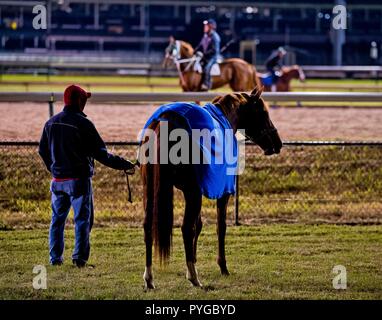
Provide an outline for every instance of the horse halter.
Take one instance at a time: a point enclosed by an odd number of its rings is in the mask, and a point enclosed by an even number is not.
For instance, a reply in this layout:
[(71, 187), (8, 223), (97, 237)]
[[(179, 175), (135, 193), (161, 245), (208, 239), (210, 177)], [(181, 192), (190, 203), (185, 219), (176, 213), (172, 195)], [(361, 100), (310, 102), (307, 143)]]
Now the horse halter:
[(169, 58), (173, 60), (175, 63), (180, 60), (180, 47), (181, 45), (179, 40), (175, 40), (175, 42), (169, 45), (169, 47), (165, 50), (168, 52)]
[[(260, 131), (258, 135), (254, 137), (250, 137), (247, 135), (245, 135), (246, 138), (253, 141), (257, 144), (258, 144), (267, 137), (268, 139), (272, 141), (271, 136), (273, 133), (277, 133), (277, 129), (275, 127), (271, 127), (269, 128), (265, 128), (261, 130)], [(260, 95), (257, 96), (256, 102), (260, 99)]]
[(256, 144), (260, 143), (263, 139), (267, 137), (271, 140), (271, 134), (277, 132), (277, 129), (275, 128), (265, 128), (267, 129), (262, 129), (259, 134), (259, 136), (253, 138), (253, 140)]
[(180, 52), (180, 48), (181, 44), (179, 40), (177, 40), (170, 46), (169, 51), (169, 58), (173, 60), (178, 69), (181, 64), (187, 63), (187, 65), (184, 70), (184, 71), (188, 71), (191, 67), (193, 63), (201, 61), (201, 57), (194, 55), (193, 57), (189, 58), (185, 58), (181, 59)]

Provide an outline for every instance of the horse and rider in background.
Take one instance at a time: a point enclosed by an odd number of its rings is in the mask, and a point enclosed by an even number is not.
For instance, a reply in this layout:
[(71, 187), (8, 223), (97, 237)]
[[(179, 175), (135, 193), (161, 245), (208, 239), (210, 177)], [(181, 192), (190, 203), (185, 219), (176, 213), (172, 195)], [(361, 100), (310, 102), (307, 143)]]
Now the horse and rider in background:
[(266, 63), (267, 74), (261, 74), (256, 72), (256, 67), (239, 58), (222, 59), (221, 52), (221, 42), (220, 37), (216, 31), (217, 25), (215, 20), (210, 19), (203, 22), (204, 34), (199, 44), (195, 49), (188, 43), (184, 41), (177, 40), (171, 35), (169, 44), (165, 51), (165, 57), (162, 65), (166, 68), (171, 61), (175, 63), (183, 91), (207, 91), (211, 89), (216, 89), (228, 84), (233, 91), (249, 91), (255, 86), (259, 87), (264, 86), (264, 91), (291, 91), (290, 84), (292, 79), (305, 80), (305, 76), (301, 68), (297, 66), (287, 67), (282, 67), (280, 62), (287, 52), (281, 46), (277, 51), (270, 56)]
[(264, 91), (281, 92), (291, 91), (290, 83), (292, 79), (297, 79), (304, 83), (305, 79), (305, 75), (301, 67), (295, 65), (288, 67), (282, 65), (282, 61), (285, 56), (287, 52), (283, 47), (279, 47), (278, 49), (271, 54), (265, 62), (265, 66), (267, 73), (263, 74), (258, 74), (259, 79), (264, 87)]
[(220, 54), (220, 38), (216, 31), (216, 23), (212, 18), (204, 22), (204, 35), (198, 46), (194, 49), (190, 44), (184, 41), (178, 40), (171, 36), (169, 45), (166, 49), (163, 64), (164, 68), (168, 66), (170, 62), (175, 63), (179, 76), (181, 86), (184, 92), (191, 91), (196, 92), (219, 88), (228, 84), (233, 91), (249, 91), (256, 87), (260, 87), (261, 84), (257, 76), (255, 67), (243, 60), (238, 58), (231, 58), (222, 60)]

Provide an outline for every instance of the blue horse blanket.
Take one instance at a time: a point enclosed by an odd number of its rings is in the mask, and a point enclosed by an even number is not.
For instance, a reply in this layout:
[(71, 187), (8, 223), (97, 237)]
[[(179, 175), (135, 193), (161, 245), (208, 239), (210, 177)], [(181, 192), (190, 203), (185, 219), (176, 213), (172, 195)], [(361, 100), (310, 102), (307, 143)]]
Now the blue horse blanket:
[[(202, 107), (196, 104), (191, 103), (177, 102), (163, 105), (157, 109), (145, 124), (141, 139), (145, 133), (145, 129), (154, 121), (169, 121), (160, 117), (166, 112), (171, 112), (175, 113), (184, 119), (187, 125), (186, 129), (191, 140), (200, 148), (199, 152), (207, 160), (202, 163), (196, 163), (192, 162), (199, 187), (202, 194), (208, 198), (213, 199), (219, 198), (226, 194), (235, 194), (235, 189), (238, 148), (237, 141), (232, 129), (231, 125), (219, 108), (213, 104), (209, 103)], [(200, 132), (210, 132), (213, 138), (209, 139), (204, 135), (200, 134)], [(199, 132), (199, 135), (194, 133)]]
[(261, 78), (262, 84), (266, 86), (270, 86), (274, 83), (276, 82), (272, 74), (267, 74), (263, 76), (261, 76)]

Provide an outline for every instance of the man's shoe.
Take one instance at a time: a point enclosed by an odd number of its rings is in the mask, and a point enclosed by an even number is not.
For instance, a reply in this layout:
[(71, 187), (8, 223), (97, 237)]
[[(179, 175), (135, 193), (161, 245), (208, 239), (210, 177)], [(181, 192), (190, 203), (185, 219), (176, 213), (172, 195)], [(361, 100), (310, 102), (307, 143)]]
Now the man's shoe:
[(209, 87), (207, 85), (203, 84), (201, 86), (201, 91), (208, 91), (209, 89)]
[(56, 261), (49, 263), (53, 266), (59, 266), (63, 265), (63, 261)]
[(73, 264), (79, 268), (82, 268), (86, 266), (86, 261), (78, 259), (73, 259)]
[(90, 264), (89, 265), (86, 261), (78, 259), (74, 259), (73, 261), (73, 265), (79, 268), (85, 268), (94, 269), (95, 267), (95, 265)]

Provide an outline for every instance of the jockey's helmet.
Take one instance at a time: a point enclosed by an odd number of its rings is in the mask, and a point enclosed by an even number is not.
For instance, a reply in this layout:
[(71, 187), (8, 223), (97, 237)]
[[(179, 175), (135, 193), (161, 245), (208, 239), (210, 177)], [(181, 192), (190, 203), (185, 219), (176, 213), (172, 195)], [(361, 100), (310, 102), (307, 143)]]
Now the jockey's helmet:
[(284, 48), (280, 46), (278, 49), (278, 52), (282, 54), (283, 55), (285, 55), (287, 52)]
[(217, 28), (217, 24), (215, 20), (213, 19), (209, 19), (204, 21), (203, 22), (204, 25), (208, 24), (208, 25), (212, 26), (213, 29), (216, 29)]

